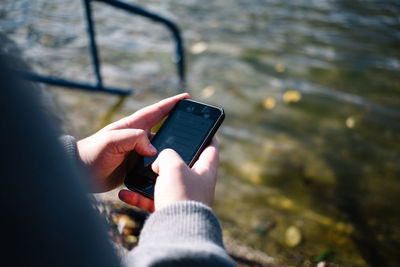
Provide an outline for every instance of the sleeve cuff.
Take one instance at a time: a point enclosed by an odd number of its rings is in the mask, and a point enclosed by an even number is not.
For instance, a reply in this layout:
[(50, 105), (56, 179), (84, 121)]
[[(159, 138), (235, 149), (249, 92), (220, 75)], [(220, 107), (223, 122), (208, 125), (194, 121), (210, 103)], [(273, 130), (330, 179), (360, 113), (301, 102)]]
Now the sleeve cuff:
[(77, 149), (76, 139), (73, 136), (69, 135), (63, 135), (59, 137), (59, 139), (64, 149), (68, 156), (68, 158), (74, 161), (76, 161), (79, 157)]
[(182, 201), (170, 205), (152, 214), (147, 220), (143, 228), (140, 236), (139, 245), (156, 244), (161, 242), (172, 243), (189, 243), (210, 242), (223, 248), (222, 233), (220, 225), (217, 218), (209, 207), (199, 202), (193, 201)]
[[(85, 173), (87, 175), (87, 171), (85, 165), (81, 159), (78, 152), (76, 139), (73, 136), (69, 135), (63, 135), (59, 137), (59, 140), (68, 158), (80, 171)], [(93, 186), (91, 185), (87, 184), (89, 185), (87, 186)]]

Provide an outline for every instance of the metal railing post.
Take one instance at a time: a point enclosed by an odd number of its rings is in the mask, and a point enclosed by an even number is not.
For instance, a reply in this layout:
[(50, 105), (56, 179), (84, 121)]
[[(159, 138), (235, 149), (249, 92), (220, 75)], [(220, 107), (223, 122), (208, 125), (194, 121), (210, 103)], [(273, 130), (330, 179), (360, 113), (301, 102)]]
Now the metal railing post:
[(183, 40), (179, 29), (177, 25), (171, 21), (154, 13), (148, 11), (140, 7), (136, 6), (117, 0), (94, 0), (99, 2), (103, 2), (115, 7), (149, 18), (156, 22), (160, 23), (166, 26), (171, 32), (176, 43), (176, 49), (175, 47), (176, 57), (177, 72), (180, 79), (181, 85), (184, 89), (185, 81), (185, 72)]
[(85, 10), (87, 26), (88, 36), (89, 34), (90, 49), (92, 60), (95, 76), (96, 74), (97, 83), (97, 87), (102, 88), (103, 86), (102, 81), (102, 77), (100, 71), (100, 62), (99, 60), (97, 46), (95, 38), (95, 32), (92, 17), (92, 15), (90, 3), (91, 0), (83, 0), (85, 8)]

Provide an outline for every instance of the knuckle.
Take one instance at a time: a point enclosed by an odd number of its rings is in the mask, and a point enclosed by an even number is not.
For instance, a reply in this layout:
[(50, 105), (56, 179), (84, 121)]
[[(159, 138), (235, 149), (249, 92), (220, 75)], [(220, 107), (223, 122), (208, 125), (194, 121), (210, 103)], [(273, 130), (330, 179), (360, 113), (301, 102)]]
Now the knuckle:
[(149, 137), (146, 131), (141, 129), (136, 129), (136, 135), (137, 139), (146, 140), (144, 141), (149, 140)]
[(137, 137), (141, 137), (146, 136), (146, 132), (142, 129), (135, 129), (135, 133)]
[(167, 159), (175, 156), (176, 152), (173, 150), (169, 148), (167, 148), (163, 150), (160, 153), (160, 157), (164, 158), (168, 158)]
[(182, 159), (180, 157), (177, 152), (176, 152), (172, 149), (168, 148), (161, 151), (159, 156), (162, 161), (168, 162), (168, 165), (175, 167), (181, 167), (184, 165), (186, 165)]

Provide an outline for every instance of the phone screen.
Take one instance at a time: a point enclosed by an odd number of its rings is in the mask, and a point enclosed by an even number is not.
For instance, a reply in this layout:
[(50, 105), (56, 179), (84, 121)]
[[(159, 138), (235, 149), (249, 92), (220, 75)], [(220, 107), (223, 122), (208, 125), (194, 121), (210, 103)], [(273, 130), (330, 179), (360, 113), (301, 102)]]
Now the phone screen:
[(151, 169), (151, 165), (157, 157), (160, 152), (166, 148), (170, 148), (176, 151), (187, 165), (191, 167), (194, 163), (201, 152), (210, 141), (224, 118), (224, 113), (222, 109), (214, 107), (190, 100), (187, 99), (179, 101), (151, 142), (157, 148), (158, 154), (152, 157), (141, 157), (137, 162), (126, 178), (125, 183), (129, 189), (137, 191), (147, 196), (152, 197), (153, 193), (155, 180), (157, 176)]
[[(168, 122), (162, 130), (152, 142), (156, 149), (160, 152), (166, 148), (170, 148), (176, 151), (181, 157), (187, 165), (189, 165), (196, 152), (213, 125), (213, 120), (201, 114), (195, 114), (182, 110), (178, 110), (172, 114)], [(146, 166), (152, 163), (158, 155), (151, 157), (144, 157), (144, 165)]]

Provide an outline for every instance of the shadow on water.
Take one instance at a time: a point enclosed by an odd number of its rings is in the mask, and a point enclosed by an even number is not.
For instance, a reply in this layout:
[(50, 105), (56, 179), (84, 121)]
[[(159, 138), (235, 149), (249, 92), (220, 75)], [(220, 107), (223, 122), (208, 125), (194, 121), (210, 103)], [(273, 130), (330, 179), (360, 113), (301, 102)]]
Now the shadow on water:
[[(366, 197), (368, 197), (368, 193), (361, 190), (360, 182), (364, 181), (365, 178), (362, 170), (362, 166), (351, 164), (346, 158), (342, 157), (338, 151), (326, 151), (328, 152), (322, 155), (335, 174), (336, 180), (336, 185), (334, 191), (335, 206), (343, 213), (348, 221), (354, 226), (355, 230), (351, 237), (363, 258), (371, 266), (388, 266), (386, 260), (381, 253), (381, 247), (380, 243), (376, 238), (376, 233), (368, 224), (368, 219), (364, 213), (365, 211), (360, 202)], [(340, 147), (350, 147), (357, 145), (350, 135), (340, 139)], [(336, 135), (326, 137), (330, 140), (336, 140), (338, 139)]]
[[(347, 82), (343, 88), (357, 91), (354, 93), (362, 93), (366, 96), (372, 95), (378, 90), (382, 93), (397, 90), (395, 83), (387, 82), (397, 80), (389, 77), (392, 71), (388, 71), (389, 66), (384, 66), (384, 62), (379, 63), (383, 55), (394, 56), (393, 49), (398, 40), (393, 33), (392, 23), (384, 22), (383, 17), (389, 18), (397, 16), (400, 6), (395, 0), (377, 8), (376, 4), (369, 1), (337, 1), (338, 15), (343, 14), (341, 23), (347, 27), (340, 32), (346, 39), (354, 42), (368, 44), (355, 50), (352, 46), (346, 48), (341, 51), (341, 57), (349, 61), (336, 67), (343, 70), (341, 80)], [(369, 179), (365, 174), (365, 165), (372, 163), (382, 171), (383, 160), (373, 155), (375, 151), (372, 146), (355, 137), (355, 134), (350, 131), (343, 131), (340, 136), (331, 132), (325, 138), (334, 143), (333, 147), (342, 148), (342, 151), (325, 151), (322, 156), (335, 174), (336, 182), (334, 193), (335, 205), (347, 218), (353, 225), (355, 229), (351, 237), (360, 254), (370, 266), (388, 266), (389, 262), (393, 263), (399, 261), (398, 253), (384, 248), (377, 238), (377, 230), (369, 224), (370, 219), (374, 216), (367, 205), (363, 203), (369, 196), (369, 192), (364, 189), (362, 184)], [(346, 69), (354, 70), (346, 80)], [(393, 123), (389, 131), (396, 131)], [(349, 12), (353, 13), (352, 16), (345, 15)], [(367, 77), (367, 73), (376, 78)], [(359, 164), (354, 164), (354, 158)], [(382, 67), (387, 70), (382, 72)], [(382, 217), (386, 216), (383, 211)], [(372, 179), (379, 179), (379, 176)], [(384, 211), (386, 207), (382, 207)]]

